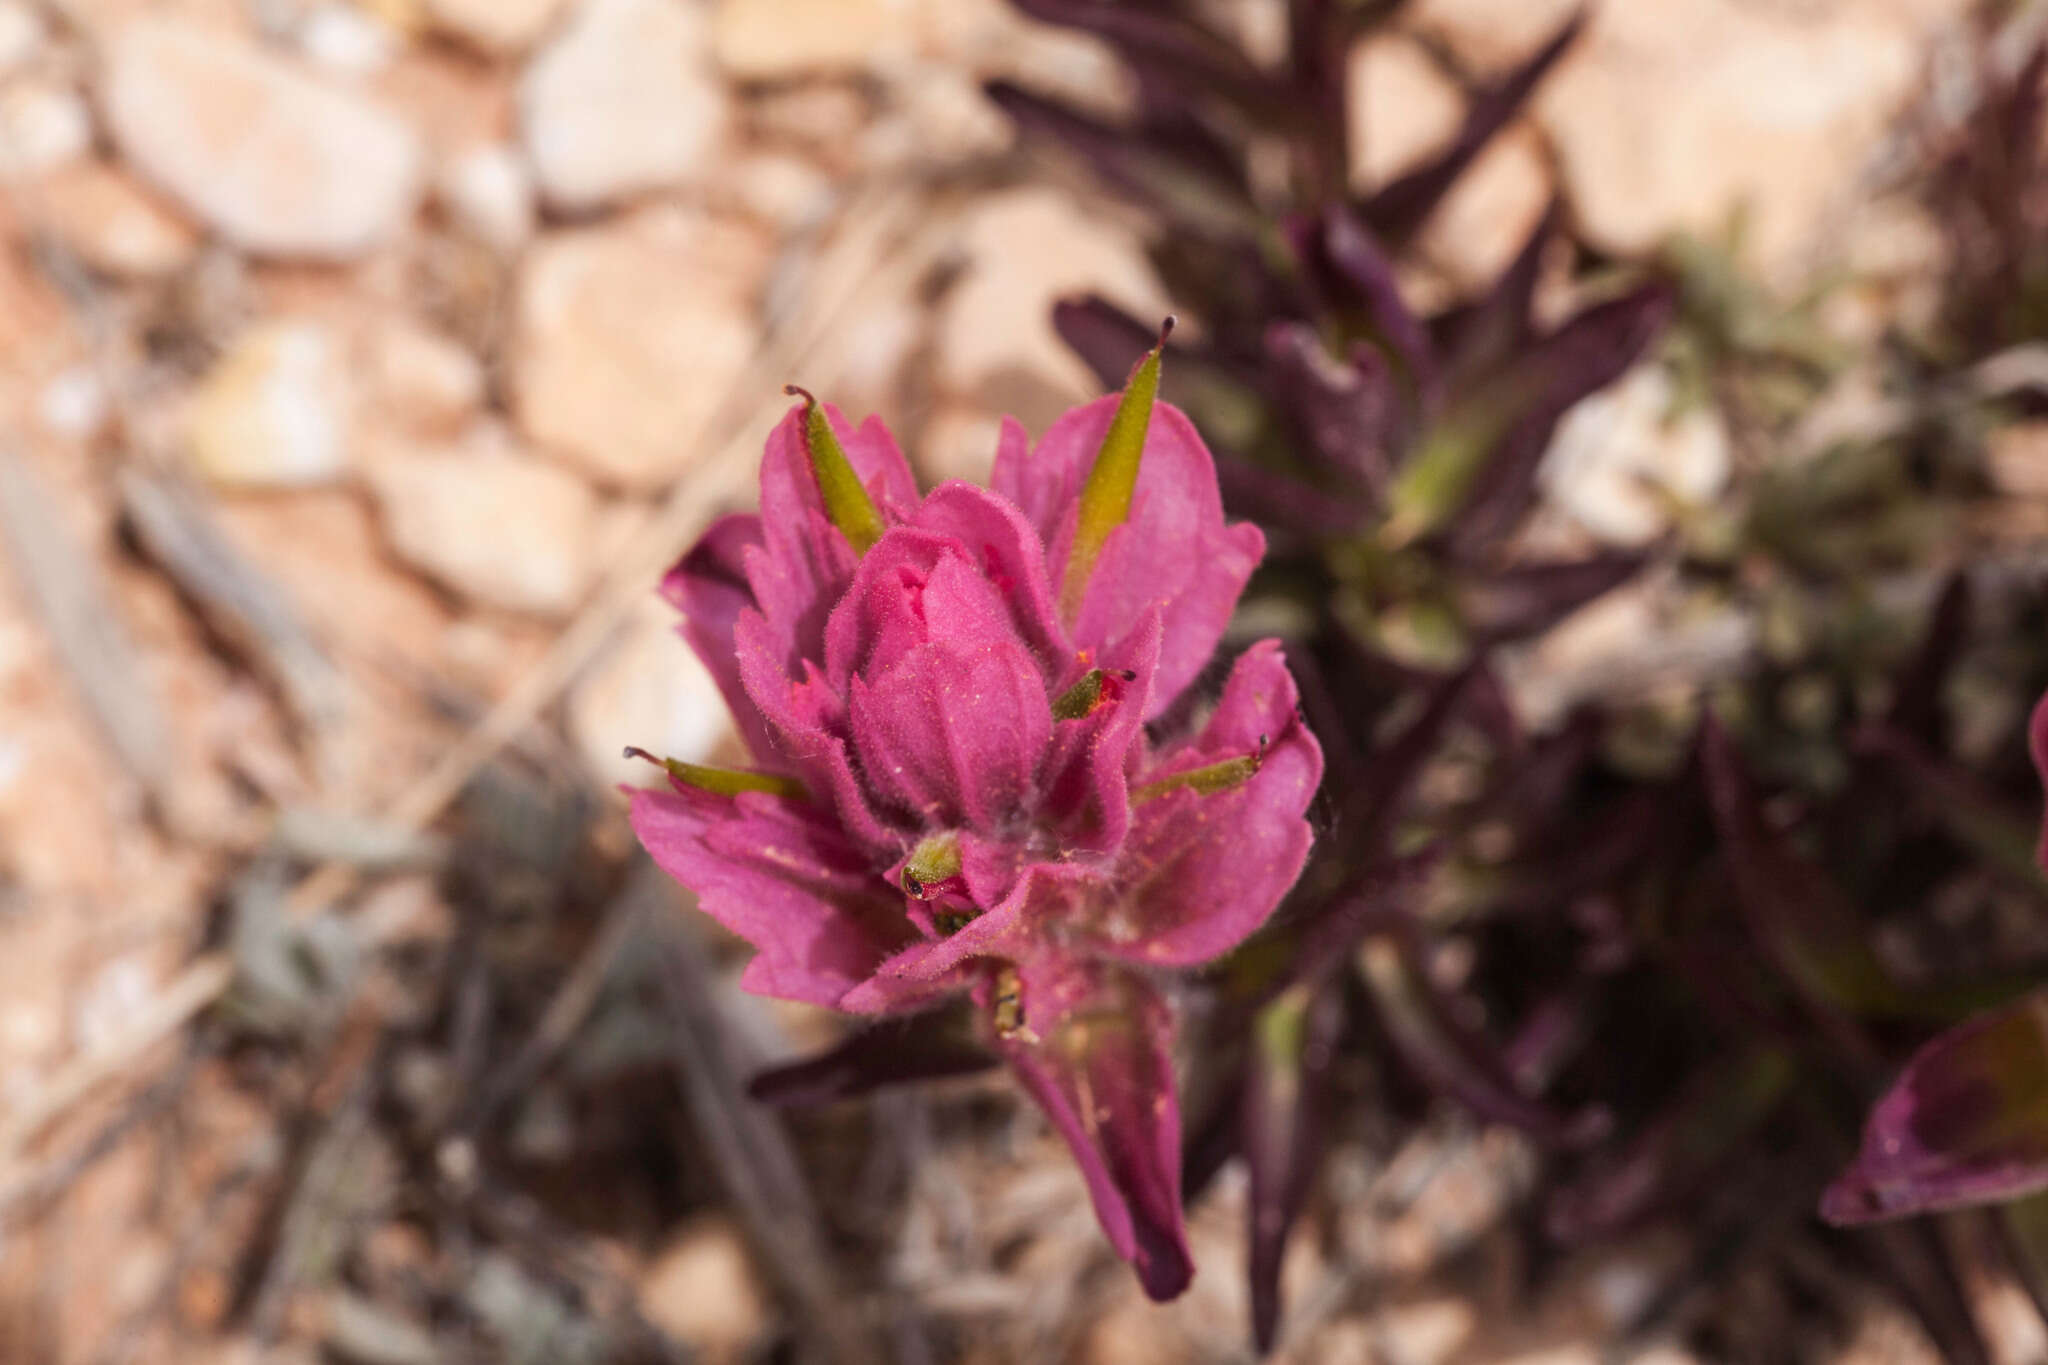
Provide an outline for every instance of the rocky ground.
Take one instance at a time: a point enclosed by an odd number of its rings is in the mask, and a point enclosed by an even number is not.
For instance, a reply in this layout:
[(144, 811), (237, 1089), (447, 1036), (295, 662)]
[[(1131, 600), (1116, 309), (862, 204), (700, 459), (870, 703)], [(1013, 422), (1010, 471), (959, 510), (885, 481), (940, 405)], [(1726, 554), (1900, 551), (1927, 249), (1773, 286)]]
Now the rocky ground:
[[(454, 969), (444, 1009), (409, 996), (420, 962), (585, 963), (531, 978), (543, 1062), (566, 1050), (638, 919), (591, 916), (567, 945), (482, 950), (447, 870), (510, 820), (474, 816), (479, 775), (513, 770), (550, 799), (634, 778), (623, 744), (707, 757), (729, 742), (717, 698), (650, 595), (659, 568), (719, 510), (747, 497), (755, 453), (792, 380), (889, 421), (930, 479), (985, 470), (1001, 412), (1039, 428), (1093, 385), (1048, 326), (1050, 300), (1085, 287), (1151, 316), (1172, 309), (1145, 256), (1145, 224), (1084, 191), (1085, 177), (1020, 145), (979, 84), (998, 75), (1113, 109), (1132, 94), (1103, 49), (973, 0), (0, 0), (0, 921), (0, 1360), (580, 1359), (760, 1356), (771, 1349), (876, 1358), (814, 1337), (789, 1253), (763, 1252), (719, 1157), (685, 1136), (674, 1150), (701, 1163), (634, 1207), (564, 1215), (545, 1190), (591, 1174), (568, 1155), (617, 1116), (558, 1079), (509, 1104), (527, 1200), (571, 1232), (469, 1228), (465, 1252), (426, 1239), (381, 1108), (352, 1098), (369, 1066), (432, 1097), (471, 1039), (518, 1030), (520, 993), (473, 999)], [(1682, 231), (1736, 239), (1746, 269), (1788, 294), (1846, 269), (1824, 322), (1849, 338), (1926, 304), (1940, 239), (1886, 188), (1920, 126), (1956, 116), (1952, 56), (1964, 0), (1611, 0), (1534, 104), (1435, 215), (1406, 270), (1418, 298), (1451, 300), (1495, 275), (1556, 192), (1585, 242), (1630, 258)], [(1079, 1182), (1037, 1123), (996, 1084), (861, 1119), (905, 1145), (897, 1173), (805, 1171), (907, 1190), (854, 1316), (900, 1359), (1240, 1360), (1240, 1191), (1227, 1181), (1195, 1212), (1198, 1288), (1173, 1310), (1152, 1310), (1104, 1266)], [(1490, 1236), (1523, 1161), (1511, 1141), (1450, 1120), (1390, 1161), (1339, 1160), (1333, 1214), (1299, 1248), (1288, 1359), (1339, 1362), (1579, 1362), (1663, 1288), (1670, 1247), (1656, 1236), (1576, 1270), (1531, 1304)], [(1710, 502), (1746, 456), (1708, 414), (1666, 423), (1671, 377), (1650, 365), (1585, 405), (1561, 431), (1548, 473), (1556, 522), (1576, 537), (1639, 544), (1677, 504)], [(1399, 29), (1352, 54), (1361, 188), (1395, 177), (1449, 137), (1473, 81), (1536, 47), (1577, 0), (1413, 0)], [(1559, 662), (1640, 634), (1627, 602), (1532, 656), (1529, 706), (1557, 705)], [(1850, 1335), (1797, 1359), (1925, 1360), (1913, 1327), (1875, 1308)], [(825, 1022), (720, 996), (762, 1055), (820, 1039)], [(2022, 1362), (2048, 1349), (2002, 1285), (1978, 1295)], [(326, 943), (354, 986), (335, 1002), (292, 973)], [(1274, 40), (1274, 3), (1221, 4), (1254, 50)], [(615, 807), (599, 805), (577, 836), (614, 852), (625, 838)], [(474, 1182), (474, 1150), (438, 1141), (438, 1179)], [(538, 1239), (580, 1267), (543, 1273), (518, 1248)], [(1680, 1362), (1679, 1347), (1646, 1341), (1631, 1360)], [(1752, 1287), (1766, 1318), (1788, 1289)]]

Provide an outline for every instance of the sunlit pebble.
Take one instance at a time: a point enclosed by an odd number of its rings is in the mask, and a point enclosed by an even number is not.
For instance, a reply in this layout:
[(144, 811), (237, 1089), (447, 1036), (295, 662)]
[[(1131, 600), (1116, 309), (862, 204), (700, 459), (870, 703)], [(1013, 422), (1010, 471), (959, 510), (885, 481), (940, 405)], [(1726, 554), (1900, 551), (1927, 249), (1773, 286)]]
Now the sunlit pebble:
[(91, 1051), (118, 1034), (149, 1002), (156, 990), (151, 972), (138, 957), (131, 956), (117, 959), (100, 969), (89, 981), (75, 1008), (74, 1026), (80, 1046)]
[(371, 75), (388, 66), (398, 52), (399, 40), (391, 30), (357, 6), (345, 4), (322, 5), (306, 17), (298, 32), (299, 45), (309, 60), (332, 71), (353, 75)]
[(93, 135), (91, 112), (83, 98), (73, 89), (29, 83), (0, 95), (0, 176), (22, 178), (48, 171), (82, 157), (90, 148)]
[(452, 219), (464, 231), (502, 252), (515, 250), (532, 235), (535, 225), (534, 191), (531, 173), (518, 151), (506, 143), (480, 145), (457, 155), (443, 167), (437, 182), (437, 193)]
[(0, 4), (0, 71), (10, 71), (22, 65), (35, 55), (43, 43), (46, 33), (42, 18), (34, 8), (17, 0)]
[(27, 753), (25, 745), (0, 735), (0, 796), (4, 796), (19, 779), (26, 767)]
[(109, 412), (109, 400), (104, 384), (93, 371), (85, 367), (75, 367), (59, 374), (44, 387), (39, 402), (39, 415), (44, 426), (53, 434), (72, 439), (83, 440), (97, 434), (106, 423)]

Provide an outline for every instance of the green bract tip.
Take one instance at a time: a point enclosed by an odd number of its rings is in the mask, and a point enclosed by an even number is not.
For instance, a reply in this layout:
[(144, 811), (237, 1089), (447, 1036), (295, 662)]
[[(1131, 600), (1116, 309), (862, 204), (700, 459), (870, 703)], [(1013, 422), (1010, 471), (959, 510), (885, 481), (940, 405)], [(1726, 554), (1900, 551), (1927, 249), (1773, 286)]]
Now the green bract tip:
[(831, 425), (823, 406), (809, 392), (795, 385), (787, 385), (784, 392), (805, 400), (804, 442), (809, 462), (830, 522), (841, 531), (858, 554), (864, 554), (887, 530), (880, 513), (868, 494)]
[(1070, 626), (1077, 616), (1095, 563), (1109, 535), (1128, 519), (1160, 378), (1163, 349), (1175, 323), (1170, 316), (1163, 322), (1158, 343), (1133, 368), (1098, 454), (1081, 491), (1076, 529), (1062, 584), (1060, 608)]
[(707, 766), (659, 756), (636, 746), (625, 748), (626, 757), (646, 759), (659, 765), (676, 781), (713, 794), (730, 796), (749, 791), (760, 792), (800, 800), (809, 798), (806, 789), (795, 779), (779, 775)]

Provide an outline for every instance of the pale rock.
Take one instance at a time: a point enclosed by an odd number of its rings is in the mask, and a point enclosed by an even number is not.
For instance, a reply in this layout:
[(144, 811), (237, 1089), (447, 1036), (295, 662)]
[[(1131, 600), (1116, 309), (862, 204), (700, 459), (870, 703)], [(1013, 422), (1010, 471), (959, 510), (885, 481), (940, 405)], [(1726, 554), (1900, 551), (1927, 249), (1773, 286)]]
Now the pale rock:
[(1638, 579), (1592, 600), (1534, 640), (1504, 649), (1497, 660), (1504, 689), (1516, 717), (1532, 734), (1554, 731), (1576, 707), (1588, 703), (1634, 702), (1675, 692), (1690, 696), (1747, 666), (1762, 641), (1757, 622), (1735, 612), (1688, 612), (1668, 581)]
[(420, 141), (408, 123), (366, 95), (325, 84), (297, 65), (242, 40), (164, 18), (141, 18), (120, 27), (102, 47), (101, 101), (114, 139), (136, 169), (237, 246), (261, 255), (345, 259), (363, 254), (396, 234), (409, 220), (419, 197), (423, 160)]
[(1552, 193), (1549, 173), (1539, 137), (1527, 126), (1515, 126), (1496, 136), (1459, 178), (1420, 229), (1415, 246), (1446, 275), (1456, 290), (1467, 295), (1487, 290), (1518, 255), (1548, 207)]
[(31, 80), (8, 86), (0, 95), (0, 179), (18, 180), (46, 173), (81, 159), (90, 151), (93, 134), (92, 114), (83, 97), (70, 87)]
[(63, 438), (81, 441), (90, 439), (104, 429), (111, 414), (111, 403), (106, 384), (91, 366), (81, 365), (64, 370), (45, 385), (39, 397), (38, 414), (44, 428)]
[(718, 0), (712, 41), (720, 67), (740, 80), (780, 80), (806, 76), (856, 73), (902, 59), (907, 50), (913, 6), (910, 0)]
[(1070, 402), (1096, 396), (1097, 384), (1087, 367), (1067, 349), (1052, 327), (1049, 308), (1062, 295), (1086, 291), (1099, 293), (1142, 318), (1163, 318), (1171, 309), (1135, 231), (1085, 209), (1058, 190), (1028, 186), (990, 196), (967, 213), (962, 232), (967, 271), (943, 301), (936, 349), (940, 383), (949, 392), (995, 399), (993, 406), (1020, 413), (1034, 427)]
[(1602, 1354), (1590, 1345), (1579, 1342), (1570, 1342), (1497, 1356), (1498, 1365), (1600, 1365)]
[(1829, 248), (1824, 238), (1845, 215), (1891, 121), (1915, 88), (1925, 59), (1924, 25), (1859, 6), (1764, 9), (1736, 0), (1667, 0), (1657, 5), (1600, 6), (1578, 49), (1544, 82), (1533, 109), (1556, 149), (1563, 187), (1584, 235), (1599, 249), (1622, 254), (1641, 254), (1675, 232), (1719, 233), (1738, 211), (1747, 213), (1744, 247), (1755, 267), (1774, 275), (1794, 274), (1808, 253)]
[(768, 141), (787, 143), (813, 153), (836, 156), (855, 144), (868, 124), (870, 113), (869, 102), (857, 88), (843, 82), (809, 84), (765, 91), (748, 103), (748, 122), (757, 135)]
[(668, 604), (648, 593), (617, 639), (575, 686), (566, 702), (569, 728), (592, 776), (602, 784), (660, 785), (663, 773), (643, 760), (624, 757), (624, 747), (633, 744), (663, 756), (699, 763), (715, 762), (733, 733), (726, 704), (711, 675), (677, 633), (678, 616)]
[(731, 229), (659, 210), (603, 227), (555, 235), (536, 244), (521, 262), (512, 357), (514, 407), (522, 430), (535, 444), (564, 456), (604, 483), (642, 491), (663, 487), (688, 466), (712, 418), (744, 376), (760, 333), (749, 294), (763, 266), (747, 259), (750, 239), (736, 240)]
[(47, 29), (39, 11), (24, 0), (4, 0), (0, 5), (0, 72), (10, 72), (26, 64), (40, 52), (47, 37)]
[(1459, 88), (1417, 41), (1405, 36), (1390, 33), (1371, 36), (1356, 44), (1349, 55), (1346, 76), (1351, 185), (1362, 193), (1377, 189), (1420, 165), (1451, 142), (1465, 116), (1465, 97)]
[(758, 1342), (768, 1327), (766, 1296), (736, 1232), (723, 1220), (708, 1219), (685, 1227), (644, 1272), (639, 1285), (640, 1308), (649, 1321), (668, 1335), (718, 1361), (738, 1361)]
[(506, 55), (521, 53), (543, 36), (564, 8), (564, 0), (425, 0), (425, 12), (431, 24), (489, 54)]
[(463, 232), (502, 253), (511, 254), (523, 247), (533, 234), (537, 216), (533, 178), (527, 162), (516, 147), (502, 142), (473, 146), (448, 159), (437, 178), (436, 194), (450, 220)]
[(196, 470), (213, 483), (231, 487), (299, 487), (331, 482), (346, 473), (352, 461), (350, 425), (352, 398), (341, 347), (326, 329), (312, 322), (283, 321), (265, 324), (242, 336), (197, 387), (184, 414), (185, 450)]
[(1403, 16), (1407, 26), (1442, 43), (1481, 76), (1492, 76), (1524, 62), (1582, 7), (1582, 0), (1414, 0)]
[(177, 273), (191, 263), (200, 247), (198, 235), (191, 225), (117, 169), (95, 159), (65, 168), (40, 181), (30, 203), (42, 226), (92, 270), (117, 278), (154, 279)]
[(1668, 370), (1647, 362), (1573, 407), (1559, 424), (1539, 472), (1539, 480), (1551, 501), (1598, 539), (1613, 545), (1636, 546), (1655, 538), (1669, 525), (1671, 506), (1700, 506), (1710, 501), (1726, 485), (1731, 469), (1730, 441), (1724, 425), (1710, 406), (1673, 412), (1675, 393)]
[(360, 77), (372, 75), (389, 67), (401, 48), (400, 36), (365, 10), (353, 4), (332, 0), (313, 9), (300, 24), (297, 36), (300, 48), (311, 63), (341, 75)]
[(861, 136), (860, 160), (872, 171), (914, 165), (927, 168), (998, 156), (1016, 142), (1016, 127), (968, 72), (938, 63), (925, 63), (895, 82), (899, 103), (890, 116), (870, 126)]
[(804, 157), (788, 152), (763, 151), (736, 158), (724, 168), (722, 190), (732, 206), (781, 232), (797, 232), (817, 225), (828, 216), (837, 198), (832, 179), (818, 166)]
[(586, 210), (639, 193), (688, 181), (706, 169), (728, 123), (727, 97), (706, 66), (704, 19), (700, 8), (683, 0), (587, 0), (530, 65), (518, 91), (522, 131), (540, 189), (547, 201), (567, 210)]
[(597, 501), (587, 486), (573, 475), (487, 434), (453, 447), (400, 445), (380, 451), (367, 470), (388, 540), (397, 557), (462, 596), (484, 605), (548, 615), (566, 614), (581, 600), (595, 569)]
[(899, 387), (929, 330), (929, 312), (915, 292), (907, 290), (887, 298), (878, 298), (845, 321), (839, 334), (844, 362), (834, 389), (848, 410), (898, 407)]
[(485, 380), (481, 363), (473, 353), (453, 340), (401, 318), (378, 327), (370, 341), (369, 370), (376, 414), (423, 433), (446, 432), (460, 427), (483, 401)]
[(1472, 1305), (1459, 1298), (1425, 1299), (1389, 1306), (1375, 1316), (1376, 1336), (1385, 1365), (1448, 1365), (1473, 1335), (1478, 1321)]
[(959, 479), (985, 486), (989, 482), (1002, 424), (1001, 417), (970, 406), (951, 404), (939, 408), (924, 425), (916, 452), (915, 465), (927, 486)]

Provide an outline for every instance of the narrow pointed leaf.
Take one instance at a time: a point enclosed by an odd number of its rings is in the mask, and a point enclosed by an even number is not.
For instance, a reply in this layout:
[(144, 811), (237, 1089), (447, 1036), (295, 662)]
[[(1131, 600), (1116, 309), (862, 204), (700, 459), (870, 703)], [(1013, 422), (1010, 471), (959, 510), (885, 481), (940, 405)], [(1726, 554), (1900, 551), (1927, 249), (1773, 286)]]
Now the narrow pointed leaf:
[(1401, 177), (1374, 193), (1360, 207), (1361, 216), (1383, 237), (1400, 243), (1420, 228), (1447, 193), (1498, 132), (1518, 114), (1541, 79), (1570, 47), (1583, 29), (1588, 14), (1582, 9), (1564, 24), (1545, 45), (1520, 66), (1474, 99), (1454, 142), (1433, 161)]
[(1777, 1110), (1798, 1078), (1788, 1056), (1776, 1051), (1757, 1051), (1701, 1072), (1662, 1112), (1651, 1118), (1619, 1152), (1601, 1151), (1577, 1180), (1559, 1187), (1549, 1201), (1545, 1218), (1551, 1235), (1569, 1244), (1581, 1244), (1624, 1232), (1684, 1198), (1746, 1149), (1753, 1132)]
[(1577, 561), (1525, 564), (1465, 584), (1459, 596), (1460, 613), (1472, 634), (1495, 644), (1539, 634), (1577, 609), (1629, 581), (1649, 563), (1646, 553), (1618, 551), (1598, 554)]
[(1867, 1012), (1911, 1014), (1910, 1002), (1879, 962), (1845, 893), (1823, 870), (1794, 851), (1766, 818), (1756, 787), (1732, 739), (1711, 714), (1701, 728), (1699, 750), (1710, 804), (1739, 909), (1752, 937), (1814, 1016), (1852, 1057), (1870, 1058), (1870, 1046), (1852, 1016)]
[(1676, 301), (1670, 289), (1658, 281), (1580, 312), (1528, 351), (1485, 397), (1498, 408), (1491, 418), (1478, 412), (1464, 418), (1476, 430), (1494, 429), (1506, 433), (1493, 443), (1463, 490), (1464, 495), (1448, 527), (1451, 550), (1461, 558), (1483, 558), (1509, 534), (1536, 500), (1536, 475), (1559, 420), (1573, 405), (1623, 376), (1646, 352), (1670, 319)]
[(1553, 201), (1512, 262), (1483, 298), (1432, 321), (1438, 351), (1445, 357), (1445, 370), (1456, 380), (1468, 382), (1495, 370), (1512, 358), (1532, 338), (1534, 295), (1545, 251), (1554, 234), (1561, 214), (1557, 201)]
[(1308, 1199), (1326, 1142), (1330, 1078), (1343, 1018), (1342, 996), (1334, 981), (1317, 987), (1295, 986), (1264, 1008), (1254, 1025), (1254, 1040), (1243, 1089), (1240, 1142), (1248, 1168), (1248, 1265), (1255, 1349), (1263, 1356), (1275, 1345), (1281, 1309), (1280, 1274), (1288, 1235)]
[(1184, 147), (1161, 145), (1144, 130), (1116, 127), (1076, 112), (1052, 100), (999, 79), (984, 86), (987, 97), (1027, 134), (1059, 144), (1087, 162), (1111, 186), (1175, 224), (1176, 230), (1234, 243), (1257, 235), (1261, 222), (1236, 169), (1217, 163), (1213, 155), (1186, 156)]
[(1543, 1142), (1571, 1146), (1594, 1140), (1606, 1130), (1610, 1121), (1604, 1111), (1590, 1109), (1567, 1115), (1524, 1093), (1498, 1048), (1461, 1026), (1406, 947), (1391, 936), (1369, 939), (1360, 956), (1362, 979), (1396, 1050), (1423, 1082), (1484, 1120), (1512, 1126)]
[(1970, 633), (1973, 611), (1969, 577), (1965, 573), (1952, 574), (1935, 604), (1920, 643), (1899, 674), (1885, 721), (1887, 728), (1937, 748), (1945, 747), (1948, 731), (1942, 706), (1943, 693)]
[(779, 1107), (814, 1107), (862, 1095), (877, 1089), (902, 1084), (971, 1075), (998, 1066), (999, 1059), (971, 1037), (963, 1011), (942, 1010), (864, 1028), (838, 1044), (808, 1058), (760, 1072), (746, 1087), (751, 1099)]

